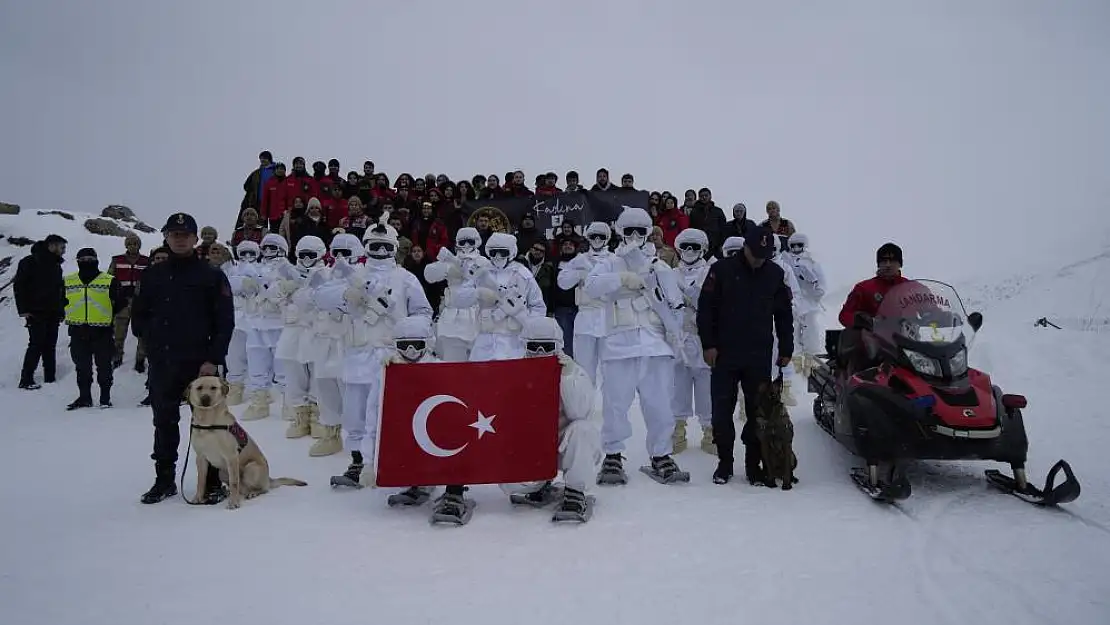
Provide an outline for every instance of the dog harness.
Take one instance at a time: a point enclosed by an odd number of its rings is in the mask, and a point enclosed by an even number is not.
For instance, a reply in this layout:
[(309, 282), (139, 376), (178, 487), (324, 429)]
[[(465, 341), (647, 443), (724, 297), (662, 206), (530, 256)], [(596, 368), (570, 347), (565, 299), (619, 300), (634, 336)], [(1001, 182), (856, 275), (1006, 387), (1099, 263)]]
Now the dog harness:
[(201, 430), (225, 430), (232, 434), (236, 441), (240, 452), (247, 446), (249, 439), (245, 430), (236, 422), (230, 425), (205, 425), (191, 424), (191, 428)]

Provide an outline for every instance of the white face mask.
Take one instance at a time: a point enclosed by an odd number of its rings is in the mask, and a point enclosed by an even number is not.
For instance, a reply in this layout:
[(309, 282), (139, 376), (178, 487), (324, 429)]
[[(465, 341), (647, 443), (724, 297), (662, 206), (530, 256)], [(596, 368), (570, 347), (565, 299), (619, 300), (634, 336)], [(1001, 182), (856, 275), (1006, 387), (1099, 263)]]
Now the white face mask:
[(647, 234), (626, 234), (622, 232), (622, 244), (627, 246), (639, 248), (643, 246), (647, 241)]
[(608, 244), (608, 239), (592, 238), (588, 238), (588, 242), (590, 249), (596, 252), (606, 248)]
[(680, 250), (679, 253), (681, 259), (684, 263), (692, 265), (702, 259), (704, 251), (701, 247), (690, 250)]
[(398, 354), (407, 362), (413, 363), (418, 362), (423, 358), (427, 351), (426, 342), (425, 343), (425, 347), (421, 349), (411, 344), (407, 345), (403, 350), (398, 348)]
[[(496, 248), (487, 250), (492, 265), (499, 269), (503, 269), (507, 266), (511, 256), (511, 250), (500, 248), (501, 249)], [(500, 251), (505, 253), (502, 255), (494, 254), (495, 251)]]
[(475, 244), (471, 243), (462, 244), (457, 242), (456, 245), (457, 255), (470, 255), (476, 252), (477, 248)]

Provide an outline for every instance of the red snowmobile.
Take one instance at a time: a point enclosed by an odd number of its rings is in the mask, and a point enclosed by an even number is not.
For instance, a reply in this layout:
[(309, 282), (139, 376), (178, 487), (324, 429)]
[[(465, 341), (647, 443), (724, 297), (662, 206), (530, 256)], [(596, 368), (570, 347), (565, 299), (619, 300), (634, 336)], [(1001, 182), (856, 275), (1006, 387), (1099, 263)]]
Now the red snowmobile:
[[(1073, 501), (1080, 495), (1080, 485), (1067, 461), (1061, 460), (1050, 469), (1043, 490), (1027, 482), (1026, 465), (1028, 442), (1021, 413), (1028, 403), (1023, 395), (1004, 394), (986, 373), (968, 367), (968, 351), (983, 320), (980, 313), (967, 314), (953, 286), (932, 280), (911, 280), (896, 286), (885, 295), (874, 318), (858, 314), (851, 330), (826, 332), (826, 354), (808, 376), (808, 390), (817, 394), (813, 408), (817, 423), (851, 452), (864, 459), (867, 467), (852, 469), (851, 476), (858, 487), (877, 501), (898, 501), (910, 496), (911, 488), (903, 470), (906, 460), (990, 460), (1010, 464), (1012, 476), (993, 469), (985, 471), (989, 484), (1033, 504), (1052, 506)], [(1061, 470), (1066, 478), (1059, 484), (1053, 484)]]

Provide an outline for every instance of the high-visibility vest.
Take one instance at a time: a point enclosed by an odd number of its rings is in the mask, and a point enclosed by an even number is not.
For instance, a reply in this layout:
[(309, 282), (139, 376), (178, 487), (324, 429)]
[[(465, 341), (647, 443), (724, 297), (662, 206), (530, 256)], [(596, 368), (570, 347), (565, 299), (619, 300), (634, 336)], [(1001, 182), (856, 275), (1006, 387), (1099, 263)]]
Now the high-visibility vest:
[(78, 273), (69, 274), (64, 279), (64, 284), (67, 301), (65, 312), (65, 324), (70, 325), (93, 326), (111, 326), (113, 322), (113, 313), (110, 295), (110, 288), (113, 278), (110, 274), (102, 272), (93, 280), (86, 285), (81, 280)]

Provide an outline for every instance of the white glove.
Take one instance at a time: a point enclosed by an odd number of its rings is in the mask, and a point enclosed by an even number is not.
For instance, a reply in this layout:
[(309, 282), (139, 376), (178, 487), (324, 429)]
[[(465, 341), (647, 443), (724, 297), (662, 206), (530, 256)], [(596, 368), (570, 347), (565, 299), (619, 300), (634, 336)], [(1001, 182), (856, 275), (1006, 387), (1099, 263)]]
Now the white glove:
[(559, 363), (563, 368), (567, 368), (574, 362), (572, 358), (560, 350), (557, 354), (557, 358)]
[(489, 270), (492, 266), (491, 260), (483, 256), (477, 256), (467, 263), (466, 270), (466, 275), (472, 279), (476, 279)]
[(290, 296), (296, 292), (299, 287), (298, 281), (292, 280), (281, 280), (278, 284), (278, 292), (281, 298), (285, 298)]
[(344, 300), (347, 305), (352, 306), (360, 306), (365, 304), (368, 300), (368, 298), (365, 287), (359, 285), (355, 285), (347, 288), (344, 292)]
[(506, 294), (506, 296), (500, 300), (500, 305), (503, 311), (508, 315), (515, 317), (526, 311), (526, 308), (524, 298), (515, 294)]
[(241, 284), (241, 293), (245, 296), (252, 296), (258, 294), (260, 285), (254, 277), (247, 276), (242, 279)]
[(448, 263), (447, 280), (452, 283), (457, 283), (463, 279), (463, 274), (462, 270), (458, 264)]
[(368, 298), (368, 304), (370, 309), (379, 315), (388, 315), (394, 303), (392, 298), (390, 289), (383, 289)]
[(478, 299), (482, 307), (489, 308), (497, 304), (500, 299), (499, 294), (494, 290), (484, 287), (478, 287), (477, 290)]
[(644, 288), (644, 282), (640, 275), (635, 272), (620, 272), (620, 280), (623, 287), (632, 290), (639, 290)]
[(387, 366), (394, 364), (405, 364), (408, 362), (398, 353), (395, 352), (384, 359), (384, 365)]

